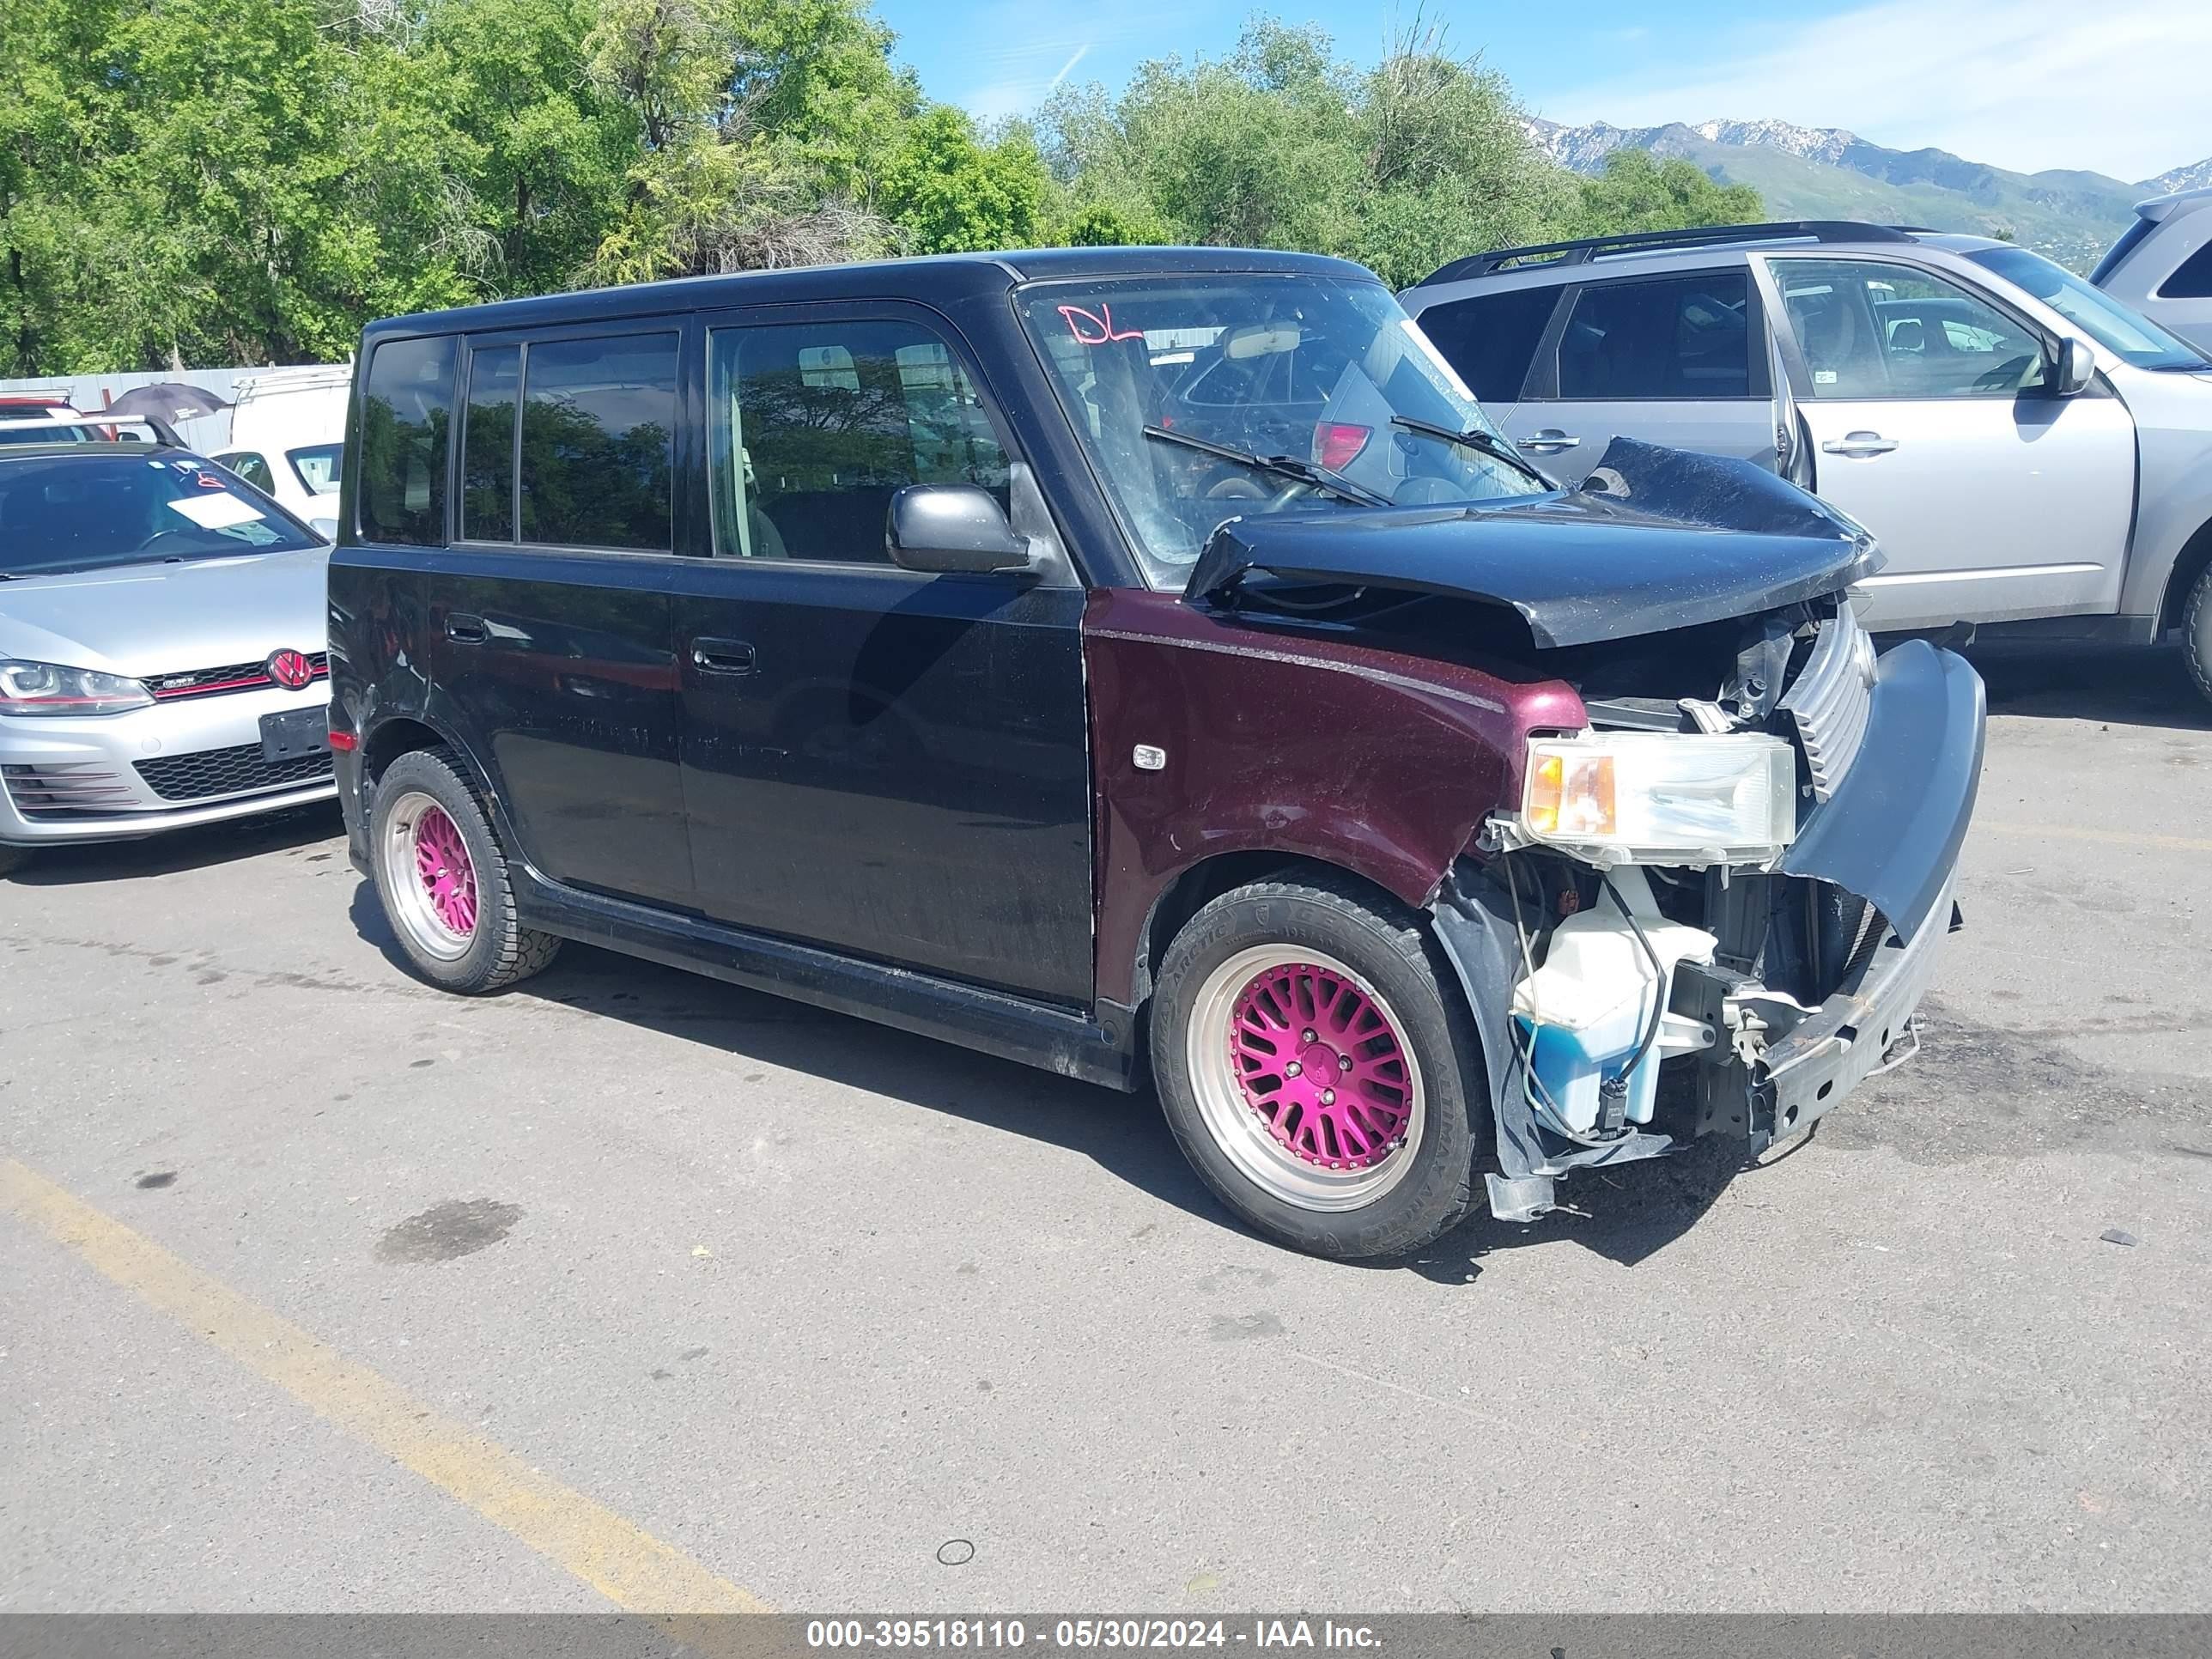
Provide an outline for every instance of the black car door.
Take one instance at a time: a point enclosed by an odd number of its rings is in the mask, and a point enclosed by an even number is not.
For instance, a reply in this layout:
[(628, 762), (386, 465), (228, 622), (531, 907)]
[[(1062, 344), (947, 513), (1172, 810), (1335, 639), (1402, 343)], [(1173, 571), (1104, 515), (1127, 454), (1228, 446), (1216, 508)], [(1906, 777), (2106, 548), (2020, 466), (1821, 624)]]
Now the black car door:
[[(675, 617), (684, 714), (683, 776), (699, 905), (713, 917), (849, 953), (1074, 1004), (1091, 996), (1091, 785), (1079, 632), (1084, 594), (952, 330), (921, 307), (886, 305), (763, 308), (710, 318), (702, 369), (710, 524), (705, 556), (681, 567)], [(895, 567), (884, 550), (890, 497), (905, 484), (978, 483), (1012, 507), (1017, 529), (1042, 531), (1042, 573), (924, 575)]]
[(679, 366), (684, 325), (664, 318), (475, 337), (464, 355), (453, 545), (433, 560), (427, 599), (434, 697), (490, 775), (529, 863), (556, 882), (688, 908), (693, 898), (679, 769), (680, 712), (672, 622)]

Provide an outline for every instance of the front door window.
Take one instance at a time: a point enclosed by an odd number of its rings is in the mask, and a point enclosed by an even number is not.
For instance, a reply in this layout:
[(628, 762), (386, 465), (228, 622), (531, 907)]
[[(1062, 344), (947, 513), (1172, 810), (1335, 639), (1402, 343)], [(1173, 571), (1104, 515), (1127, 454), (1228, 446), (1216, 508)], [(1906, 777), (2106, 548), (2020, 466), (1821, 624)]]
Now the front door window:
[(915, 484), (969, 483), (986, 489), (1008, 505), (1009, 462), (969, 377), (943, 341), (911, 322), (848, 320), (714, 330), (710, 337), (710, 467), (716, 556), (888, 565), (884, 529), (891, 497), (902, 488)]
[(2043, 384), (2046, 366), (2042, 343), (2024, 325), (1950, 281), (1915, 268), (1885, 262), (1791, 258), (1773, 260), (1773, 273), (1807, 370), (1807, 394), (1816, 399), (2008, 398)]

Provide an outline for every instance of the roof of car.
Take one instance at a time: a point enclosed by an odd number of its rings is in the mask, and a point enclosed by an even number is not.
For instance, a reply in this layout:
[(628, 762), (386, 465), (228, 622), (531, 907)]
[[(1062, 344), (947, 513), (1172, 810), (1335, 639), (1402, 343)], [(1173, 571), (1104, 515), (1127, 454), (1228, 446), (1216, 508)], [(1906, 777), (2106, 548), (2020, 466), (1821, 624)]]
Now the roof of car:
[(1010, 289), (1020, 283), (1044, 280), (1217, 274), (1307, 274), (1375, 281), (1373, 273), (1353, 263), (1322, 255), (1234, 248), (1134, 246), (1069, 248), (957, 254), (743, 272), (571, 292), (393, 318), (370, 324), (363, 338), (529, 326), (617, 315), (830, 299), (907, 299), (943, 303)]
[[(160, 442), (62, 439), (49, 442), (0, 443), (0, 462), (34, 458), (52, 458), (58, 456), (88, 457), (118, 454), (137, 457), (158, 455), (177, 456), (188, 460), (205, 459), (196, 452)], [(95, 424), (88, 419), (82, 424)]]

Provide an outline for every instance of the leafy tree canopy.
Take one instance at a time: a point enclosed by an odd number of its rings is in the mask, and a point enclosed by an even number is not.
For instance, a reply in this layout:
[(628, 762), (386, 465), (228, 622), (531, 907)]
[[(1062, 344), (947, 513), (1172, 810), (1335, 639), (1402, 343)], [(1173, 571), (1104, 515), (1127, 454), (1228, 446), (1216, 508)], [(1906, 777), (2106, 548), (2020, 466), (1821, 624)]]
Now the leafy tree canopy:
[(7, 0), (0, 39), (0, 374), (340, 359), (374, 317), (575, 286), (877, 255), (1036, 246), (1180, 242), (1315, 249), (1363, 261), (1395, 285), (1479, 248), (1568, 234), (1757, 218), (1759, 198), (1680, 162), (1618, 154), (1590, 180), (1558, 170), (1528, 144), (1510, 85), (1432, 30), (1409, 29), (1372, 70), (1346, 64), (1323, 33), (1256, 18), (1224, 58), (1151, 61), (1115, 95), (1096, 85), (1064, 87), (1034, 119), (988, 128), (924, 96), (866, 0)]

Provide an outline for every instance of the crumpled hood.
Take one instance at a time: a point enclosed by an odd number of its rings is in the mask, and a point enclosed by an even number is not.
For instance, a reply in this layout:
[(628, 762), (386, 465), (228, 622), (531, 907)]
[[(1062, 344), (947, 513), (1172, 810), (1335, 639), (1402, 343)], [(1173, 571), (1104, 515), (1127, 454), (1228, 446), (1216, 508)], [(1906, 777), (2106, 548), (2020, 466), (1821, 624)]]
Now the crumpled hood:
[(1389, 587), (1467, 599), (1512, 609), (1525, 620), (1540, 648), (1668, 631), (1745, 615), (1839, 591), (1881, 568), (1882, 556), (1864, 529), (1808, 494), (1747, 461), (1710, 457), (1619, 437), (1578, 489), (1495, 502), (1243, 517), (1223, 523), (1200, 554), (1185, 592), (1190, 601), (1225, 596), (1253, 569), (1291, 580)]
[(327, 633), (326, 548), (176, 563), (137, 564), (96, 571), (20, 577), (0, 585), (0, 656), (101, 670), (133, 678), (263, 661), (279, 648), (315, 653), (325, 650)]

